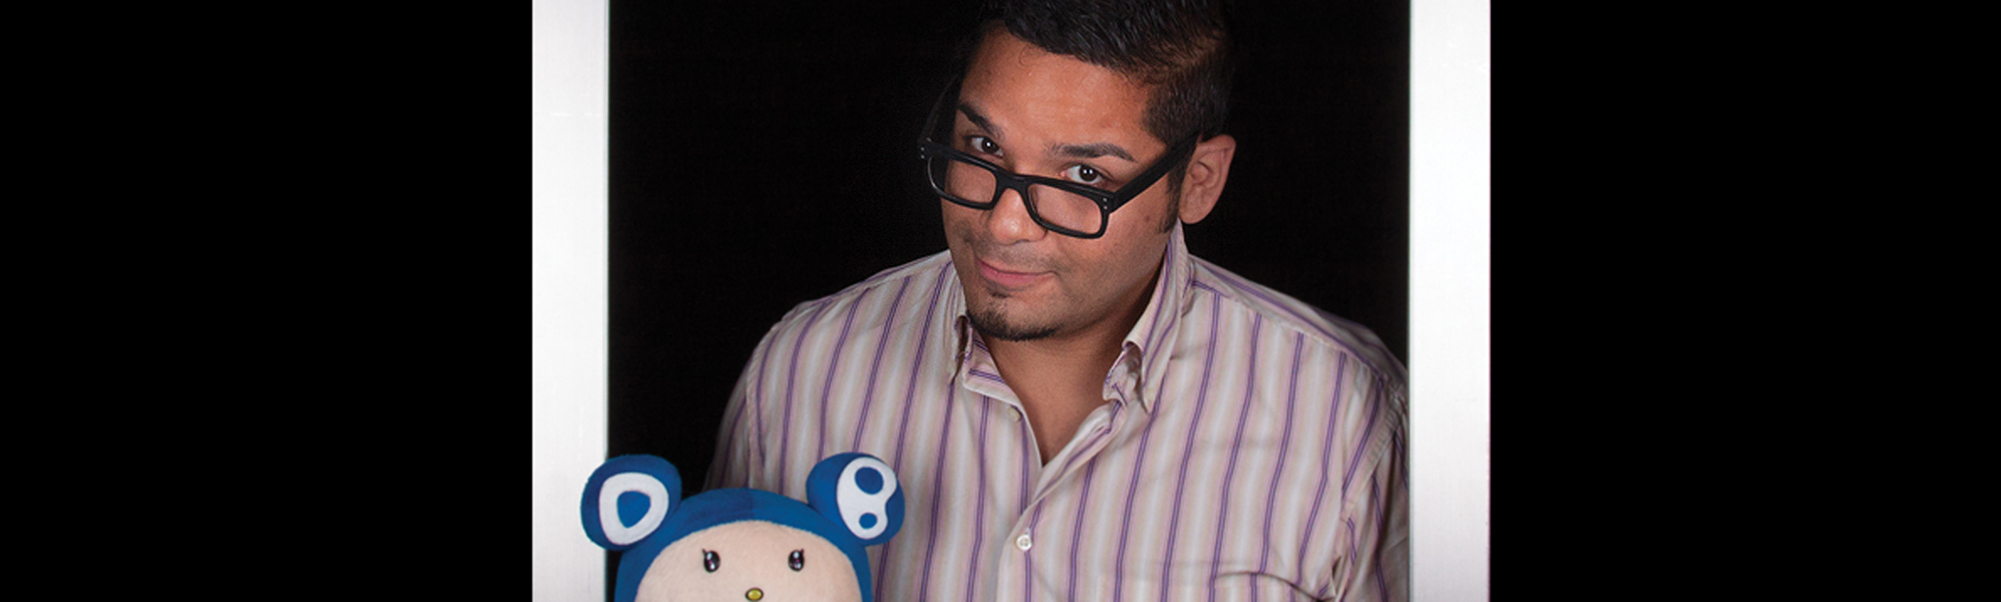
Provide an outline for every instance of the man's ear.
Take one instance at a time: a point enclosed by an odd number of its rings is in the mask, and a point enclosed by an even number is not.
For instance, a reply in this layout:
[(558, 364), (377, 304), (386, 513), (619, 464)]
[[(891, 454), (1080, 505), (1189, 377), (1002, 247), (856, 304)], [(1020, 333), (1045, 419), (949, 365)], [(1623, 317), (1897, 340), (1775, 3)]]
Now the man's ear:
[(1213, 210), (1225, 185), (1236, 145), (1234, 138), (1226, 134), (1219, 135), (1199, 143), (1193, 152), (1182, 185), (1182, 196), (1179, 207), (1179, 220), (1185, 224), (1192, 224), (1201, 221)]

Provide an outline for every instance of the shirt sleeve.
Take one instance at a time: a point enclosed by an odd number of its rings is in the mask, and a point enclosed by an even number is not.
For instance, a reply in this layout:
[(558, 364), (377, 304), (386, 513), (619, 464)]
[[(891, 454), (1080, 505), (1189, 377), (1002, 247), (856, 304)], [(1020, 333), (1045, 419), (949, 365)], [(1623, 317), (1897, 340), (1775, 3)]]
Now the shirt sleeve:
[(1341, 515), (1349, 526), (1349, 548), (1334, 568), (1333, 582), (1337, 588), (1334, 598), (1356, 601), (1404, 601), (1410, 598), (1409, 567), (1409, 500), (1405, 419), (1403, 394), (1400, 388), (1390, 392), (1377, 392), (1378, 402), (1391, 408), (1380, 439), (1369, 446), (1370, 458), (1365, 459), (1367, 490), (1349, 501)]

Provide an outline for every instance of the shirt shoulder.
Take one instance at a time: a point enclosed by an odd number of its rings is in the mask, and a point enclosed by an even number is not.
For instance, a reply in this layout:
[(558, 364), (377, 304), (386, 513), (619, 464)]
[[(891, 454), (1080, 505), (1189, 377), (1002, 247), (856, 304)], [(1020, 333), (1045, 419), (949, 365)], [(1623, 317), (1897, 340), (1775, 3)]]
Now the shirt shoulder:
[(1191, 287), (1196, 291), (1216, 295), (1218, 303), (1255, 313), (1266, 321), (1300, 333), (1314, 343), (1350, 354), (1382, 378), (1386, 389), (1397, 399), (1405, 396), (1406, 371), (1404, 366), (1373, 331), (1365, 326), (1335, 315), (1284, 293), (1252, 281), (1198, 257), (1190, 257), (1193, 268)]
[[(859, 433), (856, 422), (864, 420), (878, 365), (884, 373), (913, 369), (907, 359), (923, 356), (925, 347), (918, 341), (951, 296), (942, 293), (957, 285), (948, 254), (940, 253), (887, 269), (825, 297), (799, 303), (772, 325), (751, 355), (734, 389), (722, 430), (710, 487), (753, 487), (804, 499), (804, 472), (826, 455), (829, 446), (849, 446), (853, 442), (836, 434)], [(881, 382), (903, 382), (891, 376)]]
[[(845, 315), (851, 314), (867, 323), (881, 324), (896, 315), (909, 315), (930, 307), (928, 301), (951, 291), (943, 289), (956, 283), (949, 252), (939, 252), (898, 266), (886, 269), (830, 295), (799, 303), (772, 326), (767, 339), (786, 331), (827, 327), (826, 321), (820, 318), (829, 313)], [(831, 327), (840, 328), (844, 322), (836, 321)]]

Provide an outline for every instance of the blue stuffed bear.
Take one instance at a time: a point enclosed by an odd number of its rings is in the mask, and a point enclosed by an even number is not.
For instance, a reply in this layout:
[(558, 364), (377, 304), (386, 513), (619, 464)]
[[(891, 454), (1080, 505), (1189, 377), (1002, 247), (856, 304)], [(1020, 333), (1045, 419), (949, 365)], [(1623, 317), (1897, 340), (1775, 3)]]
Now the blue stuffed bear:
[(821, 460), (807, 476), (808, 504), (766, 491), (739, 488), (708, 491), (683, 500), (679, 472), (670, 462), (652, 455), (627, 455), (608, 460), (590, 475), (580, 508), (586, 535), (601, 548), (624, 552), (618, 568), (614, 600), (618, 602), (660, 602), (682, 600), (811, 600), (872, 602), (870, 570), (864, 548), (885, 542), (901, 528), (904, 500), (894, 472), (882, 461), (865, 453), (845, 453)]

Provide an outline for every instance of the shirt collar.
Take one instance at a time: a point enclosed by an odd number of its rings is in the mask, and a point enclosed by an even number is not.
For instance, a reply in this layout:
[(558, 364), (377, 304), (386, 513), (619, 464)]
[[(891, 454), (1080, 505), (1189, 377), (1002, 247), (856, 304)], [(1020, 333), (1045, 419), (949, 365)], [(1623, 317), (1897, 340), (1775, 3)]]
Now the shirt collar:
[(1134, 362), (1133, 367), (1144, 377), (1139, 379), (1140, 388), (1136, 393), (1142, 409), (1151, 413), (1157, 393), (1165, 381), (1168, 363), (1181, 317), (1185, 313), (1192, 284), (1192, 261), (1185, 245), (1182, 225), (1177, 221), (1173, 228), (1155, 288), (1146, 308), (1124, 340), (1122, 357), (1115, 363), (1114, 372), (1121, 363)]

